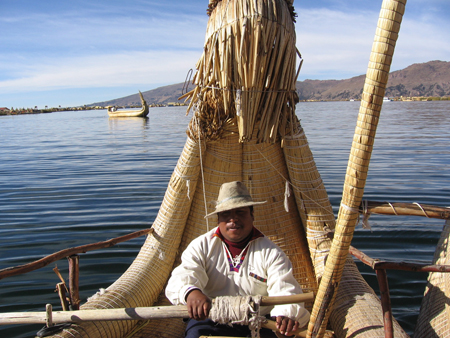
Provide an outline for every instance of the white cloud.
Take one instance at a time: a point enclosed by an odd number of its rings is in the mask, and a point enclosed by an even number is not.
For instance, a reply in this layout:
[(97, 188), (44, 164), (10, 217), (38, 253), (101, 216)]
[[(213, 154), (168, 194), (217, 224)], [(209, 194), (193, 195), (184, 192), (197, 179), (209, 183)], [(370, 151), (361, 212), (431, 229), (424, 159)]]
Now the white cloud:
[(397, 43), (392, 69), (402, 69), (414, 63), (418, 63), (427, 62), (433, 60), (437, 60), (450, 61), (450, 46), (447, 42), (450, 29), (450, 24), (448, 20), (443, 20), (436, 18), (428, 20), (426, 15), (420, 19), (411, 19), (405, 14)]
[[(178, 48), (193, 48), (195, 42), (203, 41), (206, 20), (202, 20), (201, 16), (184, 16), (132, 17), (128, 16), (111, 18), (107, 16), (91, 17), (84, 17), (77, 14), (66, 13), (60, 15), (56, 21), (53, 15), (45, 14), (27, 14), (13, 18), (16, 22), (12, 24), (0, 19), (0, 27), (9, 33), (0, 37), (1, 43), (18, 52), (50, 51), (62, 54), (68, 51), (80, 53), (91, 53), (95, 50), (110, 49), (120, 50), (125, 49), (140, 50), (145, 49)], [(0, 54), (8, 53), (10, 51), (3, 49)]]
[[(342, 79), (360, 75), (366, 73), (373, 41), (378, 20), (379, 12), (358, 11), (352, 12), (333, 11), (326, 9), (315, 9), (300, 11), (296, 26), (297, 36), (297, 45), (305, 60), (299, 79)], [(449, 61), (450, 55), (450, 45), (446, 42), (450, 24), (449, 20), (434, 16), (425, 11), (421, 13), (405, 13), (395, 51), (391, 70), (402, 69), (414, 63), (442, 60)]]
[(0, 28), (8, 26), (8, 34), (0, 37), (0, 41), (5, 48), (0, 53), (0, 88), (2, 94), (72, 88), (118, 87), (127, 85), (142, 84), (145, 89), (153, 88), (155, 84), (170, 84), (183, 81), (188, 70), (194, 67), (197, 60), (201, 55), (206, 19), (200, 16), (193, 16), (169, 14), (158, 16), (142, 13), (138, 16), (123, 15), (120, 19), (106, 15), (95, 17), (87, 17), (75, 12), (63, 12), (56, 21), (54, 15), (38, 13), (24, 13), (15, 17), (13, 25), (0, 18)]
[(93, 57), (87, 56), (76, 58), (69, 58), (62, 60), (56, 60), (52, 63), (34, 65), (34, 69), (28, 69), (25, 76), (0, 82), (0, 89), (3, 94), (27, 91), (41, 91), (57, 89), (76, 88), (115, 87), (133, 85), (144, 85), (151, 88), (151, 83), (165, 83), (169, 84), (182, 82), (188, 70), (194, 67), (199, 56), (199, 52), (188, 52), (184, 51), (182, 55), (176, 52), (160, 51), (150, 51), (148, 52), (133, 52), (127, 53), (98, 55)]
[(299, 15), (296, 26), (297, 36), (297, 46), (305, 60), (300, 79), (310, 78), (315, 79), (336, 79), (359, 75), (365, 72), (377, 21), (377, 15), (370, 12), (363, 12), (347, 13), (325, 9), (304, 10)]
[[(9, 32), (0, 36), (0, 42), (3, 48), (0, 52), (0, 91), (6, 99), (27, 92), (40, 92), (74, 88), (90, 88), (104, 91), (105, 87), (117, 89), (138, 85), (144, 91), (161, 85), (182, 82), (188, 70), (194, 67), (202, 52), (207, 20), (205, 12), (187, 12), (187, 8), (197, 6), (205, 9), (206, 5), (170, 3), (177, 8), (169, 11), (160, 1), (157, 8), (146, 0), (139, 8), (140, 1), (134, 3), (134, 11), (130, 12), (106, 3), (93, 3), (89, 10), (81, 12), (74, 6), (71, 10), (55, 12), (42, 11), (38, 13), (17, 10), (14, 15), (0, 17), (0, 31)], [(366, 4), (359, 6), (326, 6), (322, 2), (323, 8), (301, 8), (302, 4), (296, 4), (298, 16), (296, 26), (298, 48), (305, 60), (299, 79), (342, 79), (366, 73), (380, 8)], [(446, 7), (449, 0), (430, 0), (430, 6), (424, 6), (420, 0), (409, 0), (391, 70), (401, 69), (413, 63), (439, 59), (449, 61), (450, 49), (446, 35), (450, 28), (448, 15), (438, 13), (436, 9)], [(370, 8), (372, 10), (362, 10), (358, 7)]]

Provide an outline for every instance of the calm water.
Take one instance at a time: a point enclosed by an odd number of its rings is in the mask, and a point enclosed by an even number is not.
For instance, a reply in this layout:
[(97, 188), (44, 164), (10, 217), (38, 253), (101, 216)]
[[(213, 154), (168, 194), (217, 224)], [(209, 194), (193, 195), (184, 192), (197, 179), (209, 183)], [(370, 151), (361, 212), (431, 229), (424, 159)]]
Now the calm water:
[[(35, 115), (0, 117), (0, 132), (2, 143), (0, 150), (0, 269), (26, 263), (65, 248), (101, 241), (150, 227), (157, 213), (170, 177), (186, 139), (185, 130), (190, 118), (185, 116), (185, 108), (151, 108), (149, 118), (109, 119), (105, 111), (69, 112)], [(450, 102), (389, 102), (384, 104), (364, 197), (370, 200), (398, 202), (418, 202), (450, 207)], [(358, 101), (332, 103), (299, 103), (298, 112), (333, 205), (337, 211), (359, 106)], [(423, 218), (374, 216), (370, 219), (373, 232), (357, 228), (353, 245), (374, 258), (430, 262), (444, 222)], [(54, 291), (57, 280), (52, 265), (24, 275), (0, 280), (0, 312), (23, 311), (43, 311), (46, 303), (60, 304)], [(111, 248), (87, 253), (80, 257), (80, 293), (83, 300), (95, 293), (99, 288), (107, 287), (123, 273), (136, 255), (144, 241), (142, 237)], [(412, 333), (426, 282), (426, 274), (388, 271), (394, 315), (408, 332)], [(33, 337), (42, 325), (0, 327), (0, 337)], [(365, 278), (378, 291), (374, 272), (358, 263)], [(57, 264), (64, 277), (68, 278), (67, 261), (61, 260)]]

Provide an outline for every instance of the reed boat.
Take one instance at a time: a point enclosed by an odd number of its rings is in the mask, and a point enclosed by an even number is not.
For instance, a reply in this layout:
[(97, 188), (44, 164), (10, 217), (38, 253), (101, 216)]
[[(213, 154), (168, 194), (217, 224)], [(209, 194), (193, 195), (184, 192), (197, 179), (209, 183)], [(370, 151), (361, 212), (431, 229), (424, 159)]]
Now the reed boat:
[(141, 109), (127, 110), (114, 110), (112, 106), (107, 108), (108, 114), (111, 117), (147, 117), (148, 113), (149, 113), (149, 109), (148, 105), (143, 96), (141, 92), (139, 90), (139, 93), (141, 101), (141, 105), (142, 105)]
[[(339, 214), (335, 216), (304, 131), (295, 112), (297, 100), (295, 85), (300, 70), (296, 63), (302, 57), (296, 47), (293, 0), (210, 0), (208, 10), (209, 19), (204, 50), (196, 66), (197, 71), (193, 81), (195, 88), (184, 96), (192, 116), (187, 131), (186, 142), (170, 180), (158, 214), (137, 257), (124, 274), (111, 285), (82, 304), (79, 312), (66, 311), (72, 324), (61, 327), (52, 337), (183, 337), (185, 325), (178, 315), (154, 317), (143, 315), (140, 309), (150, 307), (156, 311), (172, 308), (164, 295), (164, 288), (173, 268), (179, 264), (181, 253), (192, 240), (215, 226), (203, 217), (212, 211), (221, 183), (237, 180), (245, 182), (255, 200), (268, 200), (264, 207), (255, 207), (255, 225), (286, 252), (293, 264), (294, 275), (305, 292), (315, 296), (304, 304), (311, 313), (311, 320), (299, 337), (408, 337), (390, 312), (385, 270), (381, 267), (376, 271), (380, 281), (381, 299), (361, 276), (349, 252), (366, 262), (371, 260), (350, 246), (360, 213), (371, 213), (422, 214), (448, 219), (449, 213), (438, 208), (375, 204), (362, 206), (364, 187), (391, 62), (407, 0), (383, 0), (350, 154)], [(447, 306), (448, 291), (443, 291), (448, 283), (441, 272), (446, 269), (441, 266), (430, 275), (430, 290), (426, 294), (417, 329), (418, 337), (445, 337), (449, 318)], [(93, 320), (81, 320), (82, 314), (122, 308), (126, 320), (116, 320), (107, 315)], [(446, 264), (449, 223), (436, 253), (436, 264)], [(50, 328), (55, 321), (51, 311), (47, 311), (45, 320)], [(377, 261), (368, 264), (375, 268)], [(70, 251), (60, 254), (68, 257)]]

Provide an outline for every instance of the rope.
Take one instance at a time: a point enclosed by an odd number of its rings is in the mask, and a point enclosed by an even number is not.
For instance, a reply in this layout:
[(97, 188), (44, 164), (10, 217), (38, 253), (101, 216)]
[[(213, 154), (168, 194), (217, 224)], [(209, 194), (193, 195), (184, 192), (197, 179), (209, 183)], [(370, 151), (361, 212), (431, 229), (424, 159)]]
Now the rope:
[(315, 240), (326, 239), (328, 238), (328, 233), (325, 231), (320, 230), (316, 230), (309, 228), (307, 230), (307, 239)]
[(369, 223), (369, 218), (371, 214), (368, 211), (368, 200), (363, 200), (363, 213), (362, 228), (364, 229), (368, 229), (372, 232), (373, 232), (371, 227)]
[(346, 210), (354, 213), (358, 213), (359, 215), (359, 210), (346, 205), (342, 203), (341, 202), (341, 207)]
[(417, 205), (422, 211), (427, 218), (430, 218), (424, 209), (419, 203), (415, 202), (413, 204)]
[(261, 316), (259, 312), (261, 300), (262, 296), (239, 296), (235, 297), (229, 296), (215, 298), (209, 316), (211, 320), (220, 324), (225, 324), (231, 326), (234, 324), (244, 325), (248, 325), (252, 334), (252, 338), (259, 338), (259, 331), (264, 320), (265, 322), (265, 317)]
[[(360, 214), (359, 209), (353, 208), (342, 203), (339, 205), (345, 210), (358, 214), (358, 218), (356, 223), (357, 225), (360, 221)], [(363, 218), (362, 227), (365, 229), (369, 229), (372, 231), (371, 227), (370, 226), (368, 223), (368, 219), (370, 215), (371, 214), (365, 214)]]
[(398, 213), (396, 211), (394, 206), (389, 202), (386, 202), (389, 204), (393, 211), (396, 216), (398, 216)]
[(259, 150), (255, 144), (252, 145), (255, 147), (255, 148), (265, 160), (279, 175), (281, 177), (285, 180), (287, 184), (291, 185), (294, 189), (302, 193), (309, 201), (318, 206), (318, 207), (327, 211), (327, 210), (318, 203), (313, 199), (308, 196), (306, 196), (302, 190), (294, 185), (291, 181), (290, 181), (273, 165), (271, 161), (269, 161), (263, 153)]
[[(201, 143), (201, 139), (200, 132), (197, 132), (198, 136), (200, 161), (200, 166), (202, 179), (203, 195), (205, 211), (205, 215), (208, 214), (206, 196), (205, 188), (204, 171), (202, 154)], [(199, 119), (195, 117), (195, 113), (194, 115), (195, 123), (198, 130), (200, 131), (200, 126), (198, 120)], [(207, 219), (206, 217), (206, 227), (207, 232), (210, 230), (208, 217)]]

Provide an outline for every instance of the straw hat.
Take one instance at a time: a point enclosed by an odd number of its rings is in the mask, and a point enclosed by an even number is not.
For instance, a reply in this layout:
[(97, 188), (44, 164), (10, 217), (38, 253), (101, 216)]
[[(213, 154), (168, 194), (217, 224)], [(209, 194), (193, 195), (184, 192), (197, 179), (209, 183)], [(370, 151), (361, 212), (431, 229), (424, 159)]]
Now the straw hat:
[(268, 201), (257, 202), (253, 201), (253, 200), (244, 183), (239, 181), (234, 181), (222, 184), (219, 191), (218, 199), (216, 202), (216, 206), (215, 211), (206, 215), (205, 218), (209, 217), (220, 212), (242, 207), (257, 205), (266, 203)]

